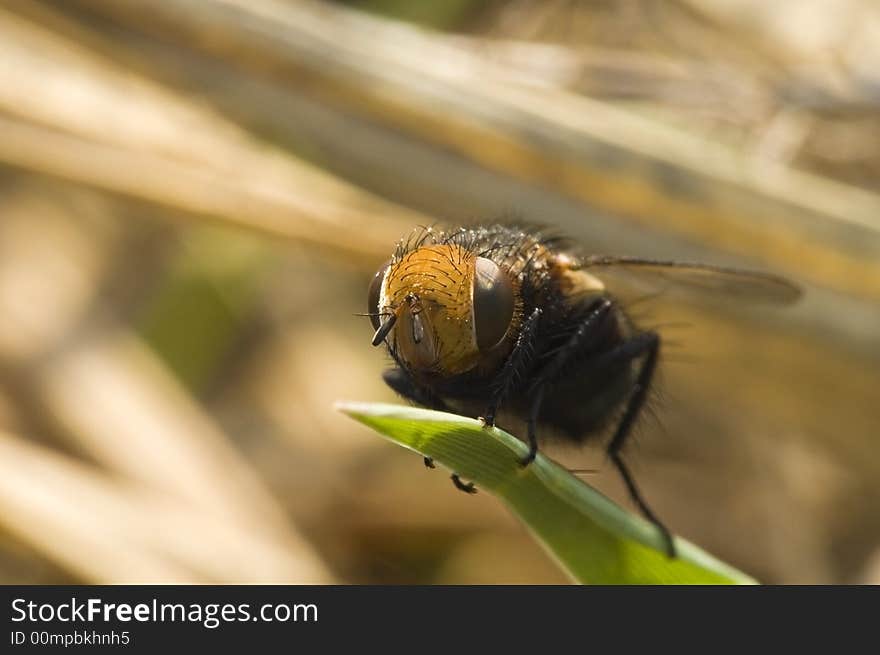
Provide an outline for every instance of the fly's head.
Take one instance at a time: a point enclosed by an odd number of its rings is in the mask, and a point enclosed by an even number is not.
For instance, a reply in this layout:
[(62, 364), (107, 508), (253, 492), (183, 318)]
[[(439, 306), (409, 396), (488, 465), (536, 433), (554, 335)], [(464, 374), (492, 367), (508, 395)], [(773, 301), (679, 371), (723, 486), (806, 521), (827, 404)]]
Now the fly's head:
[(371, 285), (369, 295), (369, 309), (375, 331), (373, 346), (385, 341), (401, 362), (414, 372), (449, 376), (463, 373), (475, 367), (483, 356), (500, 346), (510, 331), (520, 306), (517, 282), (492, 260), (478, 255), (457, 244), (424, 245), (393, 259), (378, 271)]

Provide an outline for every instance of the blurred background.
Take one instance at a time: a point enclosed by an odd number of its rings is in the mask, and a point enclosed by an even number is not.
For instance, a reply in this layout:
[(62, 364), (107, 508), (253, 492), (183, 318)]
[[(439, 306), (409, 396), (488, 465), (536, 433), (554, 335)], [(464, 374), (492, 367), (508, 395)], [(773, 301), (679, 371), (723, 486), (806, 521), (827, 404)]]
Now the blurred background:
[[(397, 401), (380, 379), (386, 356), (369, 345), (371, 330), (365, 311), (368, 280), (413, 226), (515, 216), (556, 226), (593, 252), (695, 260), (760, 268), (787, 276), (805, 288), (803, 301), (786, 309), (753, 308), (737, 300), (660, 297), (631, 309), (645, 325), (660, 325), (667, 342), (653, 415), (644, 417), (628, 457), (648, 500), (673, 530), (767, 583), (880, 583), (880, 68), (880, 5), (870, 0), (491, 0), (304, 2), (276, 0), (23, 0), (0, 7), (0, 583), (246, 582), (439, 583), (555, 583), (567, 580), (494, 497), (457, 493), (445, 475), (333, 411), (334, 400)], [(599, 452), (551, 451), (568, 465), (599, 469), (587, 481), (628, 507), (625, 489)]]

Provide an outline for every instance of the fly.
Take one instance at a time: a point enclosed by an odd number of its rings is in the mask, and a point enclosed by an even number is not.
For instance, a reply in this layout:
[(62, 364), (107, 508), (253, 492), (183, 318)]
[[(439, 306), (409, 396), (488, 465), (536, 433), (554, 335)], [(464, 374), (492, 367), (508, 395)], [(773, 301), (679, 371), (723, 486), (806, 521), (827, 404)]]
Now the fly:
[[(528, 467), (539, 451), (538, 431), (545, 427), (574, 443), (582, 443), (614, 423), (604, 450), (621, 476), (636, 507), (662, 534), (670, 557), (676, 555), (670, 532), (647, 504), (621, 454), (649, 394), (662, 347), (659, 333), (637, 327), (604, 283), (602, 274), (615, 270), (634, 271), (702, 291), (732, 293), (743, 299), (787, 303), (799, 298), (799, 289), (780, 277), (764, 273), (696, 263), (581, 254), (571, 242), (530, 227), (508, 224), (446, 230), (420, 229), (399, 244), (391, 259), (380, 268), (369, 287), (368, 308), (374, 330), (373, 345), (386, 344), (396, 366), (382, 375), (386, 383), (401, 396), (428, 408), (480, 417), (491, 427), (501, 409), (525, 423), (529, 452), (519, 463)], [(451, 479), (459, 489), (474, 493), (473, 483), (464, 484), (454, 472)]]

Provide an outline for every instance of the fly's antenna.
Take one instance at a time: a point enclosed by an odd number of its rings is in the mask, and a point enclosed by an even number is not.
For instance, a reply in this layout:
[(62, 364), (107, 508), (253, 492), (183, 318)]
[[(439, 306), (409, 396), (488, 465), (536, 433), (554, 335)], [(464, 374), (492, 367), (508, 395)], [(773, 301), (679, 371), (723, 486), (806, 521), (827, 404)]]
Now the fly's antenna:
[(396, 322), (397, 318), (397, 314), (391, 314), (378, 328), (372, 340), (371, 344), (374, 346), (378, 346), (384, 341)]
[(598, 474), (600, 469), (568, 469), (568, 472), (576, 476), (585, 475)]

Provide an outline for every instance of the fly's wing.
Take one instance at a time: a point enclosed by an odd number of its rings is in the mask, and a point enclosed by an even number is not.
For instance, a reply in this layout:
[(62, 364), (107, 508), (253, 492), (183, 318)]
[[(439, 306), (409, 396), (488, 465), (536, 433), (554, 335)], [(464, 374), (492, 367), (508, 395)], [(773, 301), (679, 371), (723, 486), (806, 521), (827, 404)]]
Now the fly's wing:
[(581, 268), (603, 280), (619, 279), (638, 289), (648, 288), (659, 291), (678, 290), (688, 293), (712, 296), (722, 296), (748, 302), (779, 304), (789, 304), (800, 298), (801, 290), (786, 279), (768, 273), (697, 263), (645, 259), (637, 257), (615, 256), (593, 256), (582, 259)]

